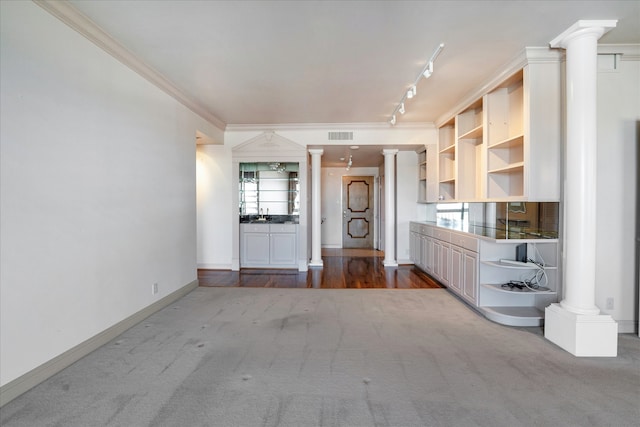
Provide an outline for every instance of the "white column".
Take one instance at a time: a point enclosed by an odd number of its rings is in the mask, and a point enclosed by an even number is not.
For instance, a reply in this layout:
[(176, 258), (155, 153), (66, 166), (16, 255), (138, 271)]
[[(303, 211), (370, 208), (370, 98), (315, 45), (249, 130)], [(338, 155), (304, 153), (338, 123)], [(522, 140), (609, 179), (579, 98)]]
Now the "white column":
[(309, 263), (309, 267), (322, 267), (323, 263), (321, 255), (321, 157), (323, 153), (323, 149), (308, 149), (311, 156), (311, 179), (312, 183), (311, 190), (311, 250), (311, 259)]
[(395, 157), (398, 151), (397, 149), (385, 149), (381, 151), (384, 156), (385, 178), (384, 177), (385, 210), (385, 245), (384, 249), (385, 253), (385, 258), (383, 262), (384, 267), (398, 267), (395, 254), (395, 209), (396, 205), (395, 200)]
[(609, 315), (601, 315), (595, 304), (596, 222), (596, 123), (597, 41), (606, 32), (617, 25), (615, 20), (579, 21), (551, 42), (551, 47), (566, 49), (566, 138), (564, 204), (564, 299), (558, 304), (551, 304), (545, 311), (545, 337), (576, 356), (615, 356), (617, 352), (617, 324)]

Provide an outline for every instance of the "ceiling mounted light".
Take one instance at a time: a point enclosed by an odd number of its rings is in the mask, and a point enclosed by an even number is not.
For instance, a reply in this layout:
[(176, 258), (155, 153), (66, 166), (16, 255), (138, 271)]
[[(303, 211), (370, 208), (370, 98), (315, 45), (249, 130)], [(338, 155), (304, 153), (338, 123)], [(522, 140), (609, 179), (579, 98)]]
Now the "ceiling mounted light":
[(425, 66), (417, 77), (414, 83), (407, 91), (401, 99), (399, 104), (395, 108), (389, 121), (392, 126), (396, 124), (396, 113), (405, 114), (405, 101), (408, 99), (412, 99), (417, 93), (417, 85), (421, 78), (429, 78), (433, 73), (434, 62), (437, 57), (441, 51), (444, 47), (444, 43), (441, 43), (436, 49)]
[(424, 71), (422, 75), (426, 78), (432, 77), (431, 76), (433, 72), (433, 63), (434, 62), (430, 61)]

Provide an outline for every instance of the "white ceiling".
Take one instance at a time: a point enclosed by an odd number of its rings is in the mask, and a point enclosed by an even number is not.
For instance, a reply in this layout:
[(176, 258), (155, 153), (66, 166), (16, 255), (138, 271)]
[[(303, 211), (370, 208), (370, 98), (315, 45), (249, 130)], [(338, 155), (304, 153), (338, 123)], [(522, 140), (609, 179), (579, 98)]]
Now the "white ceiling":
[(386, 122), (408, 88), (414, 81), (440, 42), (446, 45), (437, 59), (433, 77), (419, 81), (417, 97), (406, 103), (407, 113), (398, 119), (398, 123), (434, 121), (529, 46), (544, 46), (579, 19), (619, 19), (618, 26), (602, 37), (600, 44), (640, 43), (640, 1), (220, 1), (158, 0), (134, 1), (72, 0), (73, 5), (143, 61), (171, 81), (188, 96), (226, 124), (371, 123)]

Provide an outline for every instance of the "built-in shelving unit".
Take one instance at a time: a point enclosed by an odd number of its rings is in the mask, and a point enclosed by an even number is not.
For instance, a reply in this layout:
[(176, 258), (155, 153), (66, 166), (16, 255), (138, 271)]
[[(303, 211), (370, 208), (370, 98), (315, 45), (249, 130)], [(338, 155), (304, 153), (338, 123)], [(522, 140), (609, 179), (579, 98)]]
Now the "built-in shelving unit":
[(438, 127), (438, 161), (439, 201), (536, 200), (560, 201), (561, 115), (561, 80), (560, 61), (537, 61), (529, 63), (528, 58), (526, 65), (493, 84), (488, 91), (480, 95), (452, 117), (443, 121)]
[[(544, 316), (544, 308), (558, 299), (558, 287), (559, 283), (558, 270), (559, 255), (557, 240), (520, 240), (512, 243), (507, 240), (494, 243), (482, 241), (480, 252), (480, 272), (478, 309), (487, 317), (496, 322), (512, 326), (539, 326), (543, 324)], [(516, 246), (526, 242), (529, 258), (537, 262), (518, 263), (510, 260), (514, 258)], [(511, 288), (502, 286), (511, 281), (519, 283), (522, 288), (515, 287)], [(529, 287), (522, 285), (522, 283), (529, 283)]]
[[(410, 256), (415, 265), (442, 283), (452, 292), (493, 321), (510, 326), (539, 326), (543, 324), (545, 307), (558, 300), (560, 277), (558, 269), (559, 255), (557, 239), (520, 239), (516, 240), (487, 238), (471, 233), (456, 231), (430, 224), (411, 222), (410, 227)], [(534, 262), (520, 263), (509, 261), (515, 257), (516, 245), (527, 244), (527, 253)], [(512, 281), (517, 283), (523, 287), (510, 289), (502, 286)], [(529, 288), (520, 284), (527, 281)]]
[(456, 116), (458, 161), (457, 168), (457, 189), (456, 194), (458, 199), (467, 200), (481, 199), (482, 195), (482, 181), (481, 177), (484, 169), (483, 165), (484, 137), (484, 123), (483, 100), (479, 99), (463, 112)]
[(438, 155), (438, 200), (452, 200), (456, 198), (455, 188), (456, 180), (455, 176), (456, 172), (456, 136), (455, 119), (452, 119), (439, 128)]
[(239, 192), (239, 205), (240, 215), (297, 215), (299, 211), (300, 200), (299, 195), (300, 190), (297, 163), (285, 163), (274, 162), (270, 163), (240, 163)]
[(428, 177), (427, 148), (428, 147), (424, 146), (417, 150), (418, 164), (418, 198), (417, 196), (418, 203), (426, 203), (427, 201)]

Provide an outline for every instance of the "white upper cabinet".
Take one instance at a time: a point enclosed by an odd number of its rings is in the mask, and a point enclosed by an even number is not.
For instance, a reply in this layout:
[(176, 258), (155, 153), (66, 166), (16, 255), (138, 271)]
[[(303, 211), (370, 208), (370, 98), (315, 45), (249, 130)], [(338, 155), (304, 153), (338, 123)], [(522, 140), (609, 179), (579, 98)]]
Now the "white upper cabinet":
[(439, 126), (438, 159), (438, 199), (442, 201), (484, 201), (491, 200), (560, 201), (562, 118), (561, 62), (557, 52), (530, 48), (525, 51), (523, 62), (485, 86), (487, 90), (479, 93), (454, 116), (444, 120)]

